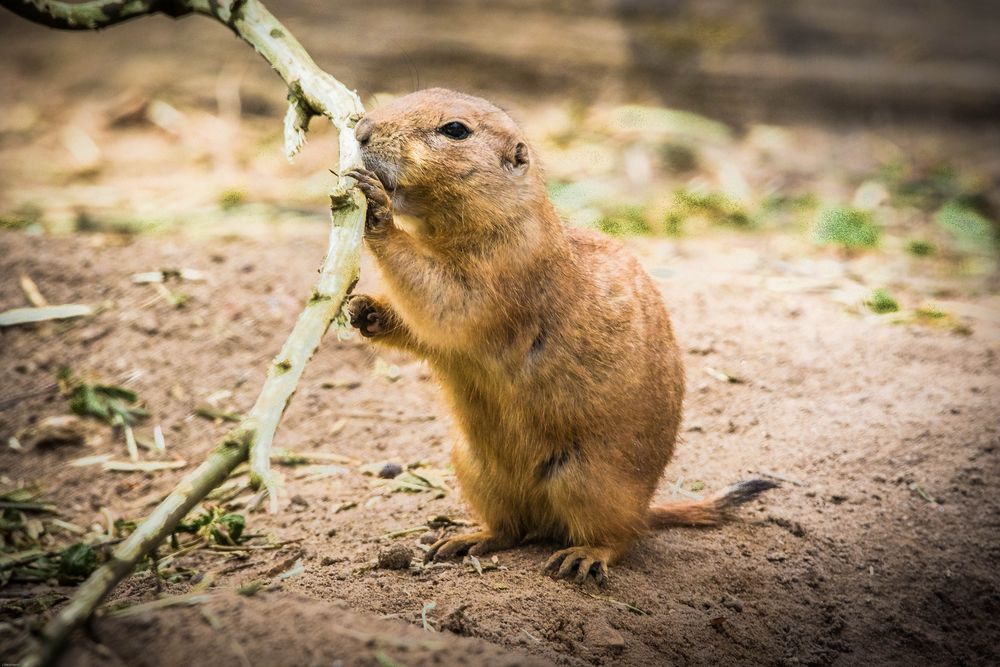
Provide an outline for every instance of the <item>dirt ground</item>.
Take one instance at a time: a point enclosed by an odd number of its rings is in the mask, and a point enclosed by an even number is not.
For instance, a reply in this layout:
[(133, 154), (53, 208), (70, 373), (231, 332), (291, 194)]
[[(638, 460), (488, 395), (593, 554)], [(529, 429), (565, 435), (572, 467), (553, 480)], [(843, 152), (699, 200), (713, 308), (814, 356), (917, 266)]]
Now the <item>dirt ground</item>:
[[(360, 472), (360, 464), (387, 461), (446, 469), (450, 426), (424, 365), (401, 356), (382, 360), (399, 368), (395, 381), (364, 341), (329, 339), (312, 363), (278, 434), (278, 447), (348, 456), (335, 468), (283, 468), (289, 500), (279, 515), (249, 514), (248, 529), (290, 544), (243, 561), (205, 551), (184, 557), (183, 567), (216, 575), (210, 591), (230, 591), (248, 582), (269, 580), (300, 558), (305, 571), (236, 606), (214, 600), (215, 631), (197, 606), (98, 622), (94, 633), (121, 664), (238, 664), (235, 639), (254, 664), (327, 664), (334, 655), (352, 664), (377, 664), (377, 649), (404, 664), (479, 662), (479, 656), (518, 662), (506, 649), (559, 664), (992, 664), (997, 659), (998, 619), (998, 340), (988, 328), (965, 337), (917, 326), (894, 326), (847, 312), (824, 293), (773, 288), (787, 272), (759, 236), (632, 244), (662, 285), (684, 348), (690, 386), (683, 438), (657, 498), (669, 501), (675, 480), (702, 480), (707, 492), (762, 471), (787, 480), (745, 514), (745, 521), (716, 530), (673, 530), (650, 535), (617, 567), (604, 591), (548, 579), (537, 570), (554, 545), (530, 545), (497, 555), (500, 567), (477, 574), (469, 564), (412, 572), (367, 568), (382, 548), (398, 542), (417, 550), (422, 530), (393, 539), (385, 534), (422, 525), (433, 515), (470, 519), (450, 474), (445, 494), (393, 492)], [(233, 392), (224, 405), (243, 408), (251, 403), (270, 352), (277, 349), (298, 307), (324, 234), (318, 227), (287, 232), (279, 241), (244, 238), (198, 243), (179, 237), (140, 238), (123, 245), (101, 236), (38, 238), (18, 232), (2, 233), (0, 304), (16, 304), (21, 297), (13, 277), (28, 272), (54, 302), (109, 303), (97, 317), (43, 331), (22, 328), (3, 331), (4, 398), (28, 396), (3, 410), (3, 440), (45, 416), (66, 413), (66, 400), (49, 387), (57, 367), (67, 364), (109, 379), (128, 378), (165, 430), (169, 455), (194, 462), (226, 427), (192, 416), (192, 410), (221, 389)], [(123, 459), (123, 443), (99, 432), (87, 446), (0, 454), (5, 479), (43, 484), (67, 518), (82, 525), (103, 521), (101, 507), (116, 517), (139, 517), (150, 498), (169, 489), (182, 472), (104, 473), (66, 466), (67, 460), (108, 451)], [(184, 286), (191, 298), (182, 310), (149, 298), (153, 290), (128, 279), (135, 272), (180, 264), (206, 271), (211, 280)], [(420, 625), (421, 610), (432, 601), (431, 624), (493, 645), (447, 643), (446, 653), (379, 640), (376, 635), (415, 637), (372, 616)], [(116, 603), (154, 599), (156, 583), (147, 571), (131, 577), (112, 597)], [(68, 665), (95, 650), (90, 640), (80, 640)], [(745, 382), (720, 382), (705, 369), (721, 369)], [(167, 592), (185, 593), (193, 581), (181, 578)], [(43, 586), (21, 588), (17, 595), (38, 594)], [(19, 634), (8, 624), (6, 642)]]
[[(655, 499), (710, 493), (744, 477), (767, 476), (782, 485), (742, 511), (742, 521), (714, 530), (677, 529), (650, 534), (614, 569), (606, 588), (552, 580), (538, 571), (556, 544), (528, 544), (485, 560), (424, 568), (417, 563), (427, 540), (475, 522), (447, 465), (453, 427), (425, 364), (330, 334), (309, 367), (276, 436), (277, 449), (315, 457), (303, 465), (277, 465), (285, 483), (280, 513), (250, 509), (245, 473), (235, 478), (230, 498), (208, 502), (245, 515), (251, 539), (239, 549), (203, 548), (172, 556), (165, 545), (158, 579), (148, 565), (117, 588), (99, 618), (74, 643), (64, 665), (661, 665), (992, 665), (1000, 662), (1000, 307), (995, 243), (962, 249), (940, 222), (942, 203), (969, 195), (995, 216), (1000, 188), (1000, 131), (993, 125), (719, 125), (715, 120), (653, 109), (649, 127), (629, 126), (623, 90), (591, 108), (532, 97), (547, 82), (510, 75), (508, 103), (547, 168), (554, 197), (574, 224), (594, 224), (595, 216), (639, 209), (654, 229), (625, 240), (660, 286), (684, 353), (689, 385), (681, 440)], [(325, 210), (336, 139), (318, 123), (295, 165), (286, 164), (279, 145), (284, 88), (246, 47), (207, 22), (154, 20), (92, 35), (56, 35), (0, 17), (0, 255), (0, 311), (27, 305), (20, 278), (29, 275), (49, 302), (93, 304), (96, 315), (54, 324), (0, 328), (0, 493), (35, 486), (55, 508), (37, 542), (47, 550), (107, 538), (116, 520), (140, 520), (231, 425), (196, 412), (241, 413), (253, 404), (267, 368), (308, 296), (325, 244)], [(140, 451), (142, 461), (180, 461), (178, 470), (107, 472), (102, 460), (127, 461), (123, 436), (105, 425), (87, 421), (82, 445), (34, 446), (32, 433), (47, 419), (70, 413), (55, 378), (61, 368), (136, 391), (152, 415), (136, 429), (143, 442), (161, 425), (167, 452)], [(29, 637), (74, 591), (54, 580), (7, 580), (0, 578), (0, 663), (16, 663)], [(316, 15), (300, 9), (288, 23), (321, 61), (346, 80), (405, 82), (389, 45), (355, 36), (367, 48), (345, 60)], [(883, 231), (880, 248), (849, 254), (815, 246), (812, 227), (825, 205), (866, 207)], [(433, 53), (417, 57), (431, 82), (482, 91), (494, 86), (473, 58), (452, 78), (451, 56)], [(719, 195), (706, 213), (669, 238), (662, 228), (680, 190)], [(571, 39), (598, 60), (622, 50), (617, 34), (582, 21)], [(131, 279), (135, 273), (178, 268), (198, 269), (206, 280), (167, 282), (167, 294)], [(370, 474), (389, 463), (411, 468), (432, 485), (408, 492)], [(900, 312), (878, 316), (860, 304), (881, 286), (899, 300)], [(376, 565), (392, 547), (410, 549), (415, 563), (398, 571)], [(366, 259), (359, 291), (378, 292), (378, 279)], [(350, 6), (344, 20), (368, 19), (368, 8)], [(368, 106), (379, 103), (379, 88), (361, 91)], [(615, 44), (590, 48), (589, 30)], [(612, 80), (620, 71), (611, 58), (600, 66)], [(917, 256), (913, 241), (929, 243), (934, 253)], [(85, 531), (54, 527), (53, 516)]]

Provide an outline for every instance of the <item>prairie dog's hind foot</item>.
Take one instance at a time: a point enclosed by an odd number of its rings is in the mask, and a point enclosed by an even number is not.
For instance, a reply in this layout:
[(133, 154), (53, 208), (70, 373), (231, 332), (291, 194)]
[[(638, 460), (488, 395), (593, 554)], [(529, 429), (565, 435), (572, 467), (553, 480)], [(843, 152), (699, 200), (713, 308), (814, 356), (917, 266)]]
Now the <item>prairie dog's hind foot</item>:
[(432, 545), (425, 556), (425, 562), (438, 561), (461, 557), (465, 555), (480, 556), (489, 553), (508, 549), (516, 545), (516, 538), (497, 534), (487, 530), (472, 533), (444, 538)]
[(572, 578), (579, 584), (583, 584), (591, 574), (597, 584), (603, 585), (609, 577), (608, 564), (616, 560), (617, 553), (612, 547), (586, 546), (578, 546), (564, 549), (558, 551), (550, 557), (543, 567), (543, 571), (559, 578)]

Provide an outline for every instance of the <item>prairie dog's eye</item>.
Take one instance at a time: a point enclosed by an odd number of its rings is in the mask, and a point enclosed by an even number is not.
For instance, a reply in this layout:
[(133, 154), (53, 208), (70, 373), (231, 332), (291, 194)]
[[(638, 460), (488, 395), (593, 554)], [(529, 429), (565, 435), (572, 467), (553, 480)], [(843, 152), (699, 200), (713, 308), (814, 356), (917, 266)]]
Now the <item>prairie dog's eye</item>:
[(458, 121), (451, 121), (438, 128), (438, 132), (452, 139), (461, 140), (466, 138), (471, 135), (471, 130), (464, 124)]

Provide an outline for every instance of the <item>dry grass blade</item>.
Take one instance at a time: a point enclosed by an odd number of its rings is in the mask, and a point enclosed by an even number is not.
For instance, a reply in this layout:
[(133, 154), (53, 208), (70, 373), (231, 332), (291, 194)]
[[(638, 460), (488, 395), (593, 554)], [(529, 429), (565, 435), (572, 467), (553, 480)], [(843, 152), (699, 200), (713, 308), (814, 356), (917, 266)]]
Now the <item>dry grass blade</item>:
[(428, 617), (429, 613), (436, 609), (437, 606), (435, 602), (429, 602), (424, 604), (421, 610), (421, 621), (423, 629), (430, 632), (435, 632), (436, 630), (430, 623)]
[(381, 536), (384, 539), (392, 539), (409, 535), (416, 533), (421, 533), (430, 530), (430, 527), (426, 525), (421, 525), (386, 533)]
[(0, 312), (0, 327), (5, 327), (63, 319), (82, 317), (91, 315), (95, 312), (91, 306), (80, 304), (65, 304), (61, 305), (37, 307), (17, 308)]
[(634, 614), (646, 616), (652, 615), (652, 612), (641, 608), (633, 604), (624, 602), (608, 596), (604, 596), (588, 592), (586, 594), (595, 599), (603, 601), (622, 608)]
[(125, 618), (142, 614), (147, 612), (180, 605), (191, 606), (208, 602), (211, 598), (211, 595), (204, 593), (197, 593), (193, 594), (187, 594), (168, 597), (119, 609), (110, 613), (109, 616), (116, 618)]
[(174, 470), (186, 467), (188, 463), (182, 460), (176, 461), (157, 461), (137, 462), (105, 461), (103, 464), (103, 470), (114, 472), (156, 472), (166, 470)]

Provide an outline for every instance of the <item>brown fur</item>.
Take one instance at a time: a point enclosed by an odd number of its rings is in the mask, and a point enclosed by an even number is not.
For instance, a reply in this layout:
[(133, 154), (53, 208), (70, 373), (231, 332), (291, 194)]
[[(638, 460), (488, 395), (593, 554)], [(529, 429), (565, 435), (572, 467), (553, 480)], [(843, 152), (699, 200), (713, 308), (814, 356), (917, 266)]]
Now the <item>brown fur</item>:
[[(438, 558), (509, 548), (527, 537), (549, 538), (573, 545), (552, 557), (549, 568), (582, 580), (591, 572), (599, 579), (651, 524), (710, 523), (722, 516), (711, 502), (649, 512), (649, 501), (672, 454), (681, 417), (685, 373), (663, 301), (648, 275), (620, 244), (596, 232), (564, 227), (547, 196), (543, 178), (520, 130), (505, 112), (483, 100), (439, 88), (402, 97), (369, 114), (356, 128), (368, 170), (353, 172), (370, 203), (365, 238), (389, 289), (386, 297), (354, 296), (350, 306), (352, 322), (376, 343), (402, 348), (426, 358), (441, 383), (464, 437), (453, 448), (453, 464), (465, 496), (487, 529), (482, 532), (440, 541), (429, 554)], [(451, 139), (437, 129), (456, 119), (472, 130), (467, 139)]]

